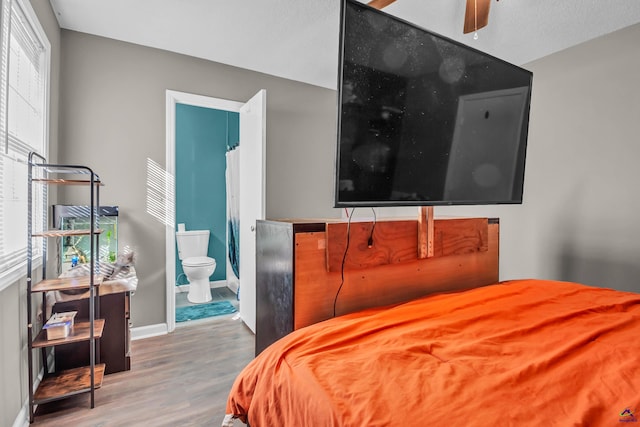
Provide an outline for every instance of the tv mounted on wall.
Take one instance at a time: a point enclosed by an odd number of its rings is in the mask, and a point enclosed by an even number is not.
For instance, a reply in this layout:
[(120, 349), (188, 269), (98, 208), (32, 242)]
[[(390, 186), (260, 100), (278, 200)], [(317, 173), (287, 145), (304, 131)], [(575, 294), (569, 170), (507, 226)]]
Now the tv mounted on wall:
[(338, 95), (338, 131), (335, 207), (415, 206), (522, 203), (532, 77), (531, 72), (460, 43), (434, 33), (353, 0), (342, 0)]

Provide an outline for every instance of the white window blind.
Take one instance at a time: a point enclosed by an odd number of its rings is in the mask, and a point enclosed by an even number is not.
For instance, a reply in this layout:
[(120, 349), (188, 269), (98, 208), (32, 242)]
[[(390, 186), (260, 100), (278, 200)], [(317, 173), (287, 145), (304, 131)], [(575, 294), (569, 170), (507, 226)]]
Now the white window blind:
[[(28, 0), (0, 0), (2, 4), (0, 21), (2, 27), (0, 33), (0, 234), (0, 275), (24, 261), (27, 243), (27, 156), (30, 151), (35, 151), (46, 157), (48, 144), (47, 130), (50, 45), (30, 5)], [(36, 191), (34, 195), (33, 213), (37, 224), (41, 224), (44, 200), (42, 192)]]

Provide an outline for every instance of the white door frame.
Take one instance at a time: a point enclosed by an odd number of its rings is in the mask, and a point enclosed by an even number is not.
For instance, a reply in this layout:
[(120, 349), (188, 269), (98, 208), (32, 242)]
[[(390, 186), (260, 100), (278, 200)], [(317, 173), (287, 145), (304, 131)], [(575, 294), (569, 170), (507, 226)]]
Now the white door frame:
[[(166, 233), (165, 243), (166, 247), (166, 312), (167, 332), (172, 332), (175, 328), (175, 279), (174, 275), (175, 271), (175, 193), (175, 114), (176, 104), (184, 104), (239, 113), (245, 102), (240, 102), (175, 91), (167, 89), (166, 94), (166, 174), (167, 178), (165, 187), (167, 220), (165, 225)], [(226, 261), (228, 254), (225, 258), (224, 266), (226, 269)]]

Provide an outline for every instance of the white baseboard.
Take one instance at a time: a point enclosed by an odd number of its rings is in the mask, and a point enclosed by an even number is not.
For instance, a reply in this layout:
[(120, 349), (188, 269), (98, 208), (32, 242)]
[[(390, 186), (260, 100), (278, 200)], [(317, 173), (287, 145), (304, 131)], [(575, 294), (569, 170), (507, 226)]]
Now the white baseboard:
[(166, 323), (158, 324), (137, 327), (131, 328), (131, 339), (134, 340), (149, 338), (162, 335), (166, 335), (168, 332), (168, 327)]
[[(29, 402), (27, 398), (24, 402), (21, 408), (12, 425), (12, 427), (26, 427), (30, 425), (29, 420)], [(44, 376), (44, 369), (40, 369), (40, 370), (33, 386), (33, 391), (37, 390), (38, 387), (41, 381)], [(54, 359), (53, 353), (51, 351), (47, 357), (47, 365), (50, 371), (53, 369)]]
[(228, 281), (227, 286), (233, 293), (237, 295), (239, 288), (239, 283), (238, 279), (233, 279), (235, 280)]
[(12, 427), (26, 427), (30, 425), (28, 417), (28, 402), (25, 402), (20, 411), (15, 419), (13, 424)]
[(225, 280), (221, 280), (217, 281), (214, 281), (210, 282), (210, 288), (218, 288), (227, 287), (227, 281)]

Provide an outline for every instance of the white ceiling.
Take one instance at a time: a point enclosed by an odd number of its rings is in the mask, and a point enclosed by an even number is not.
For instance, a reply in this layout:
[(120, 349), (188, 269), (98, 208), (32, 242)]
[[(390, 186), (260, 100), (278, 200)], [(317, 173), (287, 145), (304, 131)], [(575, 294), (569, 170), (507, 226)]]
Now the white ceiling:
[[(339, 0), (50, 0), (62, 28), (171, 51), (328, 88), (335, 89), (337, 80)], [(398, 0), (384, 10), (407, 21), (457, 40), (510, 62), (520, 65), (594, 38), (640, 22), (640, 0), (497, 0), (492, 2), (488, 26), (478, 32), (478, 39), (474, 41), (473, 34), (462, 35), (465, 0)]]

